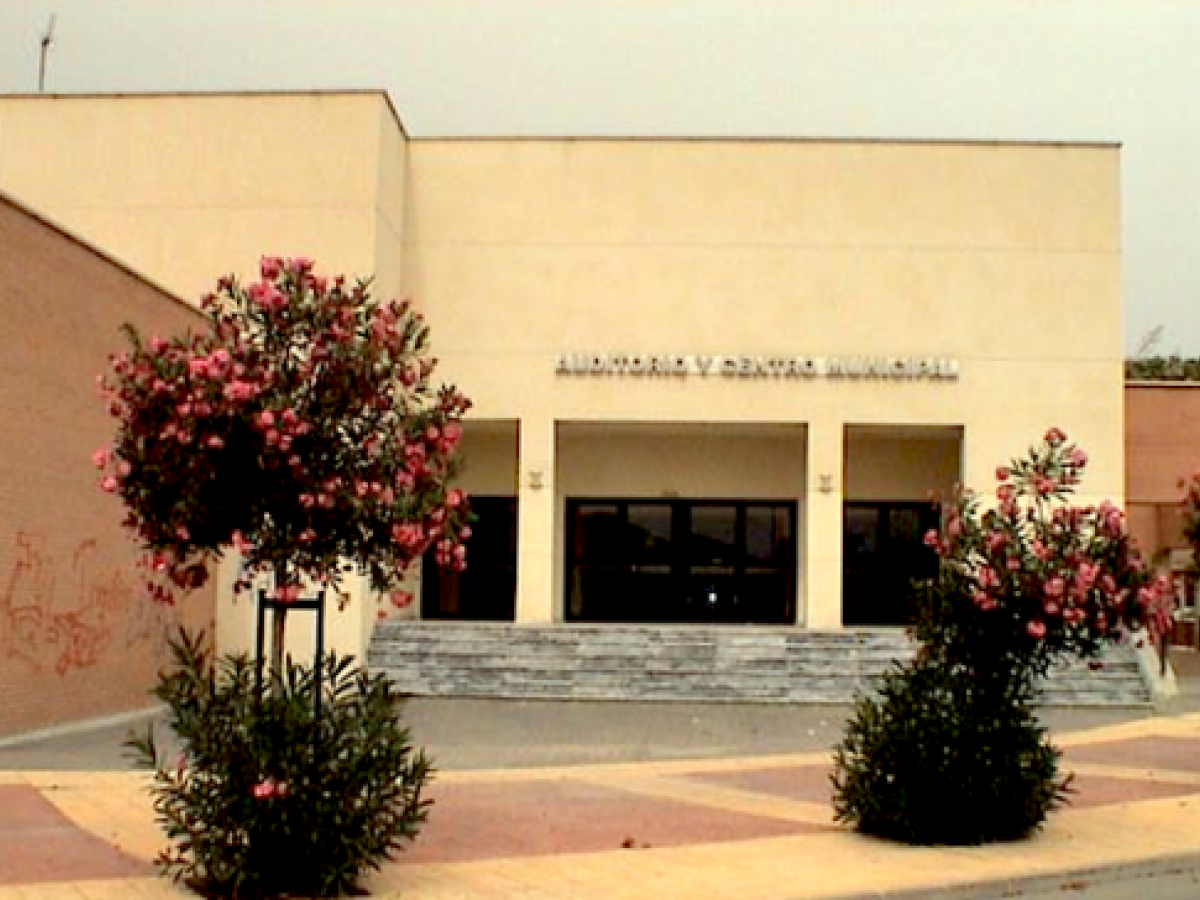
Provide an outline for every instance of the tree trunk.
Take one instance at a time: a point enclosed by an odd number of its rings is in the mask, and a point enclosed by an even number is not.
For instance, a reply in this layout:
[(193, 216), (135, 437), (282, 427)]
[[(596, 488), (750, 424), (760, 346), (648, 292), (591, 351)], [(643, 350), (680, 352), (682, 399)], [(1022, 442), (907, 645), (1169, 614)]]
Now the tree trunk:
[(287, 608), (277, 606), (272, 611), (272, 615), (269, 654), (269, 678), (273, 684), (277, 678), (281, 683), (285, 675), (284, 662), (286, 624)]
[[(277, 681), (282, 682), (285, 676), (285, 644), (287, 608), (277, 604), (271, 610), (271, 620), (269, 628), (269, 645), (266, 653), (268, 664), (268, 684), (274, 685)], [(276, 568), (273, 573), (272, 582), (272, 592), (277, 593), (285, 584), (284, 572), (280, 568)], [(263, 661), (259, 660), (260, 667)]]

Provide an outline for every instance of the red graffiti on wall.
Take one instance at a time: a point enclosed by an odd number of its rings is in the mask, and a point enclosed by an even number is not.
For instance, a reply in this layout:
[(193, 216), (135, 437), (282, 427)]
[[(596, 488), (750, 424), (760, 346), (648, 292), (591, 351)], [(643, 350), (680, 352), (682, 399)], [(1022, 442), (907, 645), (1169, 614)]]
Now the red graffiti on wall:
[(30, 663), (35, 669), (40, 667), (40, 645), (45, 626), (46, 611), (50, 608), (56, 579), (39, 542), (29, 535), (19, 532), (15, 539), (16, 547), (13, 568), (5, 584), (5, 591), (0, 600), (0, 647), (8, 658), (18, 658)]
[(45, 550), (45, 540), (25, 533), (16, 534), (14, 561), (0, 595), (0, 658), (20, 659), (38, 672), (52, 661), (54, 670), (61, 677), (72, 669), (88, 669), (101, 661), (121, 636), (124, 650), (147, 641), (157, 657), (170, 621), (165, 612), (142, 598), (121, 566), (99, 567), (96, 540), (83, 540), (71, 555), (72, 590), (66, 594), (72, 608), (56, 608), (56, 599), (61, 601), (55, 571)]

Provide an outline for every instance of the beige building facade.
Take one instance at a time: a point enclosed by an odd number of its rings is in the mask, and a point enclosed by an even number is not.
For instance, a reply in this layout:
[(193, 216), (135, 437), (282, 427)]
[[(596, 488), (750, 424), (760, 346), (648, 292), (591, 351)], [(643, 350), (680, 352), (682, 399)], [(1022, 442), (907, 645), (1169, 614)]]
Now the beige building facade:
[[(749, 140), (430, 139), (409, 137), (382, 94), (163, 96), (0, 99), (0, 186), (185, 297), (198, 297), (228, 270), (251, 276), (261, 254), (312, 256), (324, 270), (375, 274), (379, 293), (413, 297), (429, 320), (440, 373), (474, 400), (464, 446), (463, 486), (477, 498), (478, 534), (462, 579), (426, 575), (416, 616), (512, 619), (520, 623), (693, 621), (828, 628), (899, 623), (906, 580), (929, 564), (919, 540), (934, 515), (930, 499), (960, 483), (987, 491), (995, 466), (1022, 452), (1052, 424), (1064, 428), (1091, 456), (1084, 500), (1124, 497), (1119, 150), (1105, 145)], [(383, 606), (362, 592), (334, 626), (333, 643), (360, 652)], [(252, 615), (244, 606), (220, 609), (222, 641), (244, 646)]]

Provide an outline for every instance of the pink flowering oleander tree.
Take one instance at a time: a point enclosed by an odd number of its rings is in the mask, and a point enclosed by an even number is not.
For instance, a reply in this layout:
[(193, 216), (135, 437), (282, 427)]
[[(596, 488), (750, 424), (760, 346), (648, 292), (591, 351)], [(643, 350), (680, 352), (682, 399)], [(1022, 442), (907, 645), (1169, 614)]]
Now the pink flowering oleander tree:
[(1179, 488), (1184, 491), (1180, 507), (1183, 535), (1193, 551), (1195, 563), (1200, 562), (1200, 471), (1196, 471), (1186, 478), (1181, 478), (1179, 482)]
[[(143, 336), (127, 325), (130, 349), (111, 359), (111, 372), (98, 382), (118, 427), (113, 446), (95, 452), (103, 490), (117, 494), (128, 510), (125, 522), (145, 548), (146, 586), (156, 600), (167, 603), (208, 581), (215, 561), (231, 548), (241, 554), (246, 575), (235, 587), (244, 591), (257, 573), (272, 574), (275, 600), (298, 600), (306, 583), (339, 592), (342, 573), (358, 568), (378, 589), (392, 589), (414, 561), (431, 548), (440, 566), (464, 568), (469, 512), (464, 493), (449, 486), (468, 402), (455, 388), (430, 383), (435, 361), (427, 355), (428, 328), (409, 302), (378, 302), (369, 295), (369, 283), (317, 275), (308, 259), (263, 258), (260, 279), (246, 286), (227, 276), (201, 303), (208, 320), (207, 331), (170, 338)], [(272, 669), (281, 668), (285, 616), (279, 615), (272, 638)]]
[(941, 526), (925, 537), (941, 558), (937, 578), (918, 586), (913, 634), (920, 646), (914, 660), (890, 669), (873, 695), (862, 697), (837, 753), (834, 780), (836, 816), (864, 832), (914, 843), (970, 844), (1023, 837), (1040, 827), (1048, 812), (1067, 800), (1070, 778), (1058, 776), (1059, 753), (1033, 715), (1039, 682), (1056, 662), (1069, 658), (1094, 658), (1108, 641), (1160, 634), (1170, 622), (1170, 595), (1167, 580), (1152, 573), (1130, 539), (1122, 512), (1110, 502), (1079, 508), (1068, 503), (1087, 465), (1087, 455), (1053, 427), (1027, 456), (997, 470), (996, 505), (985, 509), (977, 496), (964, 490), (943, 505)]
[(101, 487), (125, 503), (127, 524), (145, 549), (146, 586), (154, 600), (168, 604), (208, 581), (214, 565), (226, 551), (240, 554), (243, 567), (236, 589), (248, 590), (259, 574), (270, 574), (277, 608), (271, 640), (270, 690), (258, 689), (262, 661), (235, 654), (215, 662), (202, 640), (185, 634), (171, 643), (174, 663), (155, 687), (182, 752), (174, 763), (162, 761), (153, 731), (127, 742), (139, 761), (156, 770), (150, 791), (171, 845), (158, 860), (165, 871), (210, 896), (332, 896), (360, 890), (361, 877), (415, 836), (430, 803), (421, 794), (431, 766), (398, 722), (398, 698), (388, 681), (333, 653), (311, 669), (283, 658), (287, 606), (311, 590), (328, 590), (345, 600), (342, 578), (357, 569), (379, 590), (394, 590), (410, 565), (429, 550), (441, 567), (464, 569), (470, 514), (464, 493), (450, 485), (468, 402), (456, 389), (433, 385), (427, 325), (409, 303), (378, 302), (366, 282), (319, 276), (308, 259), (263, 258), (259, 278), (246, 286), (227, 276), (202, 303), (207, 329), (176, 337), (145, 336), (126, 326), (130, 349), (116, 356), (98, 382), (117, 427), (113, 445), (95, 452)]
[(1054, 427), (1027, 456), (997, 469), (996, 505), (983, 511), (978, 496), (965, 491), (943, 507), (941, 528), (926, 534), (926, 543), (936, 550), (942, 562), (935, 602), (924, 604), (914, 630), (926, 653), (942, 653), (970, 665), (978, 675), (1005, 676), (1010, 669), (1034, 677), (1043, 677), (1054, 663), (1066, 657), (1094, 658), (1104, 644), (1132, 634), (1158, 635), (1170, 627), (1171, 589), (1166, 577), (1154, 574), (1130, 537), (1123, 512), (1108, 500), (1089, 507), (1071, 506), (1067, 501), (1081, 481), (1088, 455)]

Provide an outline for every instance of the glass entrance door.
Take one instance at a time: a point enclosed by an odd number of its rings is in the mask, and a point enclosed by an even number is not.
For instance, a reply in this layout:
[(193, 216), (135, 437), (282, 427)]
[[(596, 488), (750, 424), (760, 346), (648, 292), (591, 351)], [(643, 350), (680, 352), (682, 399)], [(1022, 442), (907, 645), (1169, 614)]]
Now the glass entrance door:
[(515, 617), (517, 523), (516, 515), (517, 502), (515, 497), (487, 497), (471, 496), (471, 508), (476, 518), (471, 524), (472, 535), (467, 544), (467, 567), (461, 574), (440, 569), (434, 561), (432, 552), (426, 554), (422, 561), (421, 618), (493, 621), (512, 621)]
[(792, 623), (795, 615), (795, 503), (767, 501), (683, 500), (637, 500), (569, 500), (567, 506), (566, 615), (567, 621), (692, 623)]
[(911, 617), (912, 581), (931, 577), (937, 573), (937, 555), (923, 543), (924, 534), (938, 523), (937, 510), (933, 503), (847, 502), (844, 509), (843, 590), (843, 622), (847, 625), (905, 625)]

